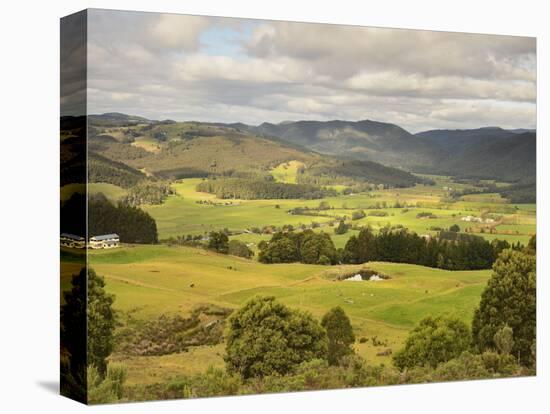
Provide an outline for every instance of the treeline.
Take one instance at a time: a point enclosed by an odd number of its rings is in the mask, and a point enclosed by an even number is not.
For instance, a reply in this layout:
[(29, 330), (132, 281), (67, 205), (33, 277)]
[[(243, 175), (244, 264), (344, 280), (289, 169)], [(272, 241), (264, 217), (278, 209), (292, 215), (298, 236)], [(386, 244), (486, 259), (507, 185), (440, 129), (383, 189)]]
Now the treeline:
[(536, 182), (530, 182), (526, 183), (519, 183), (515, 184), (499, 189), (499, 193), (505, 198), (509, 199), (511, 203), (536, 203)]
[[(438, 237), (425, 238), (404, 229), (383, 228), (378, 234), (374, 234), (370, 228), (362, 228), (358, 235), (351, 236), (343, 249), (336, 249), (329, 233), (316, 233), (311, 230), (299, 232), (279, 232), (274, 234), (269, 242), (259, 242), (259, 260), (264, 263), (288, 263), (297, 262), (328, 265), (338, 263), (359, 264), (371, 261), (379, 261), (414, 264), (450, 270), (466, 270), (487, 269), (491, 267), (498, 256), (504, 249), (523, 250), (527, 249), (519, 243), (512, 245), (506, 241), (495, 239), (490, 242), (478, 236), (448, 231), (441, 231)], [(335, 232), (341, 234), (348, 230), (338, 226)], [(529, 244), (534, 243), (534, 237)]]
[(273, 235), (269, 243), (262, 241), (257, 245), (260, 250), (258, 258), (260, 262), (267, 263), (283, 263), (300, 262), (310, 264), (314, 264), (329, 265), (338, 263), (339, 259), (339, 255), (329, 234), (325, 233), (316, 233), (311, 230), (306, 230), (298, 233), (290, 232), (280, 232)]
[(318, 199), (337, 195), (336, 191), (332, 189), (326, 189), (311, 185), (303, 184), (291, 184), (260, 180), (241, 179), (229, 178), (211, 179), (200, 183), (196, 186), (197, 191), (211, 193), (222, 199)]
[(141, 182), (130, 188), (127, 195), (120, 200), (124, 205), (136, 207), (142, 204), (161, 204), (168, 195), (176, 194), (168, 182), (160, 182), (144, 181), (146, 182)]
[(310, 165), (306, 170), (302, 170), (297, 176), (298, 182), (319, 185), (333, 185), (337, 184), (350, 185), (367, 182), (372, 186), (395, 187), (408, 187), (413, 186), (417, 183), (433, 184), (433, 181), (421, 178), (405, 171), (395, 168), (385, 166), (377, 163), (364, 160), (353, 160), (340, 159), (336, 160), (323, 161)]
[[(125, 205), (121, 203), (117, 205), (112, 204), (102, 193), (89, 197), (88, 203), (88, 232), (89, 236), (117, 233), (120, 237), (120, 241), (126, 243), (154, 244), (158, 242), (158, 238), (156, 222), (150, 215), (139, 208)], [(86, 235), (86, 220), (82, 212), (86, 211), (86, 196), (75, 192), (61, 207), (61, 232), (82, 235)]]
[[(382, 229), (378, 234), (374, 234), (370, 228), (363, 228), (357, 236), (351, 236), (340, 255), (343, 263), (362, 263), (370, 261), (382, 261), (414, 264), (450, 270), (470, 270), (490, 268), (501, 251), (512, 247), (507, 241), (497, 240), (490, 242), (478, 236), (461, 234), (454, 232), (441, 232), (438, 237), (425, 238), (404, 229), (393, 231)], [(514, 248), (521, 249), (522, 245), (517, 244)]]
[(536, 203), (536, 182), (532, 181), (520, 182), (506, 186), (498, 186), (493, 183), (485, 183), (478, 180), (455, 179), (454, 182), (472, 184), (475, 188), (467, 188), (463, 190), (454, 190), (450, 192), (450, 196), (454, 199), (457, 199), (465, 195), (474, 194), (497, 193), (508, 200), (512, 203), (522, 204), (523, 203)]

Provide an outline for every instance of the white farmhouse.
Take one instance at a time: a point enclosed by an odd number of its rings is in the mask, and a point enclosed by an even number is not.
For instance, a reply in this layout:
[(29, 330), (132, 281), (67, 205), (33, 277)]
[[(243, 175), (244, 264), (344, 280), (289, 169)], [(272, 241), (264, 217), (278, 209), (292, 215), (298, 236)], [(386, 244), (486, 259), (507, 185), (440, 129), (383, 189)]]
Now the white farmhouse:
[(103, 249), (114, 248), (119, 247), (120, 242), (118, 234), (110, 234), (95, 236), (91, 237), (89, 241), (89, 246), (93, 249)]
[(85, 239), (84, 237), (68, 233), (62, 233), (60, 236), (60, 245), (64, 247), (75, 248), (85, 248), (86, 246)]

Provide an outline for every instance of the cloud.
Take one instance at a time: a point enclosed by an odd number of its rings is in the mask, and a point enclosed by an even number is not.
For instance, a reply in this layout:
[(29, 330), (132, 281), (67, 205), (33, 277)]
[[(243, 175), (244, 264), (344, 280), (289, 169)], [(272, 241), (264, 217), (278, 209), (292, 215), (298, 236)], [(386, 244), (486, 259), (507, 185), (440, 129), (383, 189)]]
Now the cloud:
[(465, 128), (492, 125), (534, 128), (536, 108), (536, 59), (534, 39), (527, 38), (296, 23), (272, 22), (192, 16), (95, 10), (90, 16), (88, 54), (88, 109), (94, 113), (115, 111), (161, 119), (259, 123), (306, 119), (372, 119), (395, 123), (412, 131), (435, 128)]
[(252, 55), (264, 57), (285, 56), (308, 61), (320, 72), (328, 73), (336, 77), (347, 77), (365, 69), (394, 70), (404, 73), (415, 73), (431, 76), (450, 75), (480, 78), (489, 77), (504, 77), (516, 79), (533, 80), (533, 62), (526, 68), (519, 67), (518, 63), (536, 52), (534, 38), (412, 30), (372, 28), (367, 27), (284, 22), (270, 22), (256, 29), (247, 46), (248, 50)]
[(181, 15), (171, 14), (164, 14), (159, 17), (150, 25), (149, 30), (151, 41), (157, 47), (176, 50), (196, 50), (199, 45), (199, 38), (200, 34), (209, 24), (208, 19), (200, 16), (186, 16), (183, 20)]

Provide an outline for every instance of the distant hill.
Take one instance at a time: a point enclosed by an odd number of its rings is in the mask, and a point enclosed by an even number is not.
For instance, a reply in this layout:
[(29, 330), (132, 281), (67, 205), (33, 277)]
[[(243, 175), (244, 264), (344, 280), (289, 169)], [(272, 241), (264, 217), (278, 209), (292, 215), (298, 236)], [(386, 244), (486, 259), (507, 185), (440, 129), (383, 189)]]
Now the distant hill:
[(124, 126), (140, 124), (146, 123), (147, 124), (155, 122), (143, 117), (138, 116), (134, 116), (116, 112), (113, 112), (96, 115), (89, 115), (88, 120), (92, 123), (97, 126)]
[(536, 174), (536, 132), (519, 132), (522, 130), (506, 130), (499, 128), (486, 128), (463, 130), (433, 130), (419, 133), (415, 135), (424, 140), (439, 151), (434, 163), (424, 168), (425, 171), (466, 177), (498, 179), (502, 181), (519, 182), (534, 181)]
[[(138, 125), (118, 126), (119, 120), (130, 118), (116, 116), (113, 124), (106, 124), (111, 118), (102, 116), (98, 125), (96, 117), (91, 118), (90, 124), (94, 129), (94, 134), (90, 134), (89, 145), (90, 151), (108, 159), (128, 165), (135, 171), (144, 171), (157, 177), (164, 178), (205, 177), (211, 175), (253, 174), (257, 176), (267, 176), (270, 170), (282, 163), (294, 160), (303, 163), (307, 171), (323, 177), (322, 183), (347, 179), (392, 186), (409, 186), (424, 180), (405, 171), (372, 162), (348, 160), (341, 157), (328, 157), (305, 147), (276, 137), (260, 136), (245, 124), (222, 124), (191, 122), (142, 122)], [(308, 180), (313, 179), (308, 173)]]
[[(528, 129), (507, 130), (497, 127), (456, 130), (433, 130), (412, 134), (395, 124), (368, 120), (358, 121), (287, 121), (278, 124), (266, 123), (255, 126), (238, 123), (227, 124), (221, 123), (154, 121), (117, 113), (90, 116), (90, 125), (97, 129), (97, 135), (110, 135), (113, 131), (101, 132), (104, 128), (124, 126), (136, 142), (132, 145), (150, 149), (151, 144), (160, 149), (155, 152), (128, 148), (128, 142), (103, 143), (102, 155), (156, 175), (165, 177), (204, 176), (211, 174), (224, 174), (239, 170), (267, 170), (278, 163), (295, 160), (316, 166), (316, 173), (328, 176), (338, 175), (334, 162), (327, 172), (328, 160), (343, 159), (374, 162), (377, 166), (363, 162), (359, 168), (366, 175), (379, 180), (386, 176), (386, 184), (419, 179), (409, 175), (406, 179), (402, 174), (406, 171), (421, 173), (444, 174), (467, 178), (493, 179), (518, 183), (534, 182), (536, 170), (536, 133)], [(345, 170), (347, 174), (355, 174), (358, 166), (347, 163)], [(394, 169), (382, 172), (380, 164)], [(318, 154), (329, 155), (333, 158), (322, 157)], [(324, 159), (325, 163), (320, 165), (318, 161)]]
[(249, 127), (249, 130), (261, 135), (279, 138), (322, 153), (350, 157), (362, 160), (370, 160), (387, 165), (421, 173), (443, 174), (515, 182), (534, 181), (536, 167), (536, 133), (527, 129), (506, 130), (498, 127), (458, 130), (434, 130), (413, 134), (394, 124), (366, 120), (357, 122), (339, 121), (302, 121), (277, 124), (264, 123), (256, 127)]
[(422, 165), (431, 160), (433, 151), (429, 144), (398, 126), (393, 124), (367, 120), (355, 122), (335, 120), (326, 122), (314, 121), (285, 122), (280, 124), (263, 123), (257, 127), (249, 127), (250, 130), (260, 135), (276, 137), (322, 153), (343, 156), (348, 156), (358, 159), (374, 161), (397, 167), (410, 169), (417, 165)]

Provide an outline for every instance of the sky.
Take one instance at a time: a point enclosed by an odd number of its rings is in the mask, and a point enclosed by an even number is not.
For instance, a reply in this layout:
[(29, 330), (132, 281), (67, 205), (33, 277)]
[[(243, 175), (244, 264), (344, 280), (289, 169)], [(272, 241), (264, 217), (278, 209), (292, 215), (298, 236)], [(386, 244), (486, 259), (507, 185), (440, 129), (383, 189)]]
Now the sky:
[(412, 132), (434, 129), (460, 129), (494, 126), (509, 128), (536, 128), (536, 43), (534, 38), (272, 21), (101, 10), (91, 9), (88, 15), (88, 113), (120, 112), (155, 119), (171, 119), (179, 121), (242, 122), (249, 124), (303, 120), (372, 120), (394, 123)]

